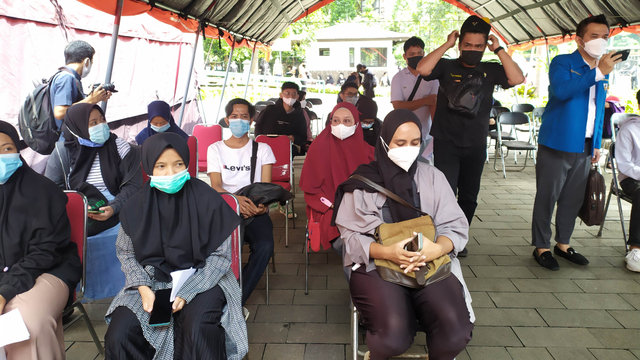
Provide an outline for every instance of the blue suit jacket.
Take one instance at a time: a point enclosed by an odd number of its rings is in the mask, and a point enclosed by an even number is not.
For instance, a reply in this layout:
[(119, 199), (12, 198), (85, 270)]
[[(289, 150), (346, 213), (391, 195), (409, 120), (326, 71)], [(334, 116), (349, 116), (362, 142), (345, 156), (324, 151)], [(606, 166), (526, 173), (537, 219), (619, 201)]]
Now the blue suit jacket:
[(590, 86), (596, 85), (596, 110), (595, 125), (591, 151), (592, 155), (594, 148), (600, 148), (602, 134), (606, 93), (605, 84), (608, 84), (608, 74), (603, 81), (596, 82), (596, 68), (592, 69), (584, 60), (579, 52), (575, 51), (571, 54), (555, 56), (550, 65), (549, 74), (550, 83), (549, 88), (549, 100), (544, 112), (538, 140), (539, 144), (561, 151), (576, 153), (582, 153), (584, 149), (585, 135), (587, 122)]

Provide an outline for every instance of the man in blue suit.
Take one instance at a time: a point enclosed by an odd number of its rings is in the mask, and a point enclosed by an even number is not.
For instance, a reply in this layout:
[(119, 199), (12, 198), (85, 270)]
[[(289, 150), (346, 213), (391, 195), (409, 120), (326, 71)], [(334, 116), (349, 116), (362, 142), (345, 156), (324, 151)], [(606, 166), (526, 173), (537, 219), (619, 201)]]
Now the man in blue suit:
[(591, 164), (599, 161), (606, 93), (608, 86), (608, 74), (612, 72), (615, 64), (621, 61), (621, 55), (612, 56), (615, 52), (606, 53), (607, 41), (610, 30), (604, 14), (587, 18), (580, 22), (577, 28), (575, 41), (578, 45), (578, 50), (571, 54), (556, 56), (550, 64), (549, 73), (549, 100), (544, 113), (539, 135), (539, 148), (537, 157), (536, 176), (537, 191), (533, 210), (532, 231), (532, 244), (537, 247), (532, 254), (540, 265), (551, 270), (559, 270), (559, 264), (550, 252), (551, 228), (551, 220), (554, 208), (557, 202), (556, 227), (554, 254), (580, 265), (586, 265), (590, 262), (583, 256), (575, 251), (569, 244), (579, 210), (583, 202), (586, 189), (588, 174)]

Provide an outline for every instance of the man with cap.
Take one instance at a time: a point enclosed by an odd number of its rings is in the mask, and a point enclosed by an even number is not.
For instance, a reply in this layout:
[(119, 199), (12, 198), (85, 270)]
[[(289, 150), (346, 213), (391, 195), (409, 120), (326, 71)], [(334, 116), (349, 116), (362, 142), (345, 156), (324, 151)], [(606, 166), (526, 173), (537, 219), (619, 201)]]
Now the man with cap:
[(357, 68), (357, 72), (361, 79), (359, 82), (363, 88), (363, 94), (368, 97), (373, 98), (375, 97), (374, 89), (377, 85), (377, 81), (375, 79), (374, 74), (370, 71), (368, 69), (365, 64), (358, 64), (356, 68)]
[[(434, 138), (434, 156), (435, 166), (444, 173), (454, 192), (458, 197), (458, 202), (470, 225), (477, 205), (477, 196), (479, 192), (482, 172), (486, 158), (486, 145), (494, 87), (499, 84), (504, 89), (523, 83), (524, 79), (522, 71), (505, 50), (494, 35), (489, 35), (491, 28), (488, 22), (476, 16), (470, 16), (463, 24), (460, 32), (454, 30), (448, 37), (446, 43), (429, 54), (418, 63), (417, 70), (427, 80), (439, 80), (440, 84), (434, 121), (430, 133)], [(501, 64), (493, 62), (480, 62), (487, 47), (499, 57)], [(442, 59), (445, 52), (454, 47), (458, 39), (459, 59)], [(481, 92), (475, 96), (461, 96), (478, 86)]]
[[(438, 80), (424, 81), (416, 69), (417, 65), (424, 56), (424, 51), (425, 43), (419, 38), (414, 36), (407, 40), (404, 45), (404, 52), (403, 56), (408, 66), (401, 70), (393, 77), (391, 85), (391, 103), (395, 109), (404, 108), (412, 111), (417, 115), (421, 122), (423, 131), (423, 142), (425, 149), (422, 154), (423, 159), (431, 159), (431, 155), (433, 151), (432, 136), (428, 134), (432, 124), (432, 116), (435, 112), (437, 95), (439, 86)], [(417, 81), (420, 82), (415, 92), (413, 91)]]
[(377, 141), (380, 135), (382, 121), (377, 118), (378, 107), (376, 102), (372, 99), (365, 96), (361, 96), (356, 106), (360, 114), (360, 120), (363, 131), (364, 140), (370, 145), (375, 147)]
[(289, 137), (292, 143), (293, 156), (302, 155), (306, 152), (307, 130), (306, 120), (298, 98), (299, 87), (296, 83), (290, 82), (284, 82), (281, 88), (281, 92), (278, 99), (275, 104), (268, 106), (260, 112), (256, 120), (255, 131), (255, 135), (285, 135)]

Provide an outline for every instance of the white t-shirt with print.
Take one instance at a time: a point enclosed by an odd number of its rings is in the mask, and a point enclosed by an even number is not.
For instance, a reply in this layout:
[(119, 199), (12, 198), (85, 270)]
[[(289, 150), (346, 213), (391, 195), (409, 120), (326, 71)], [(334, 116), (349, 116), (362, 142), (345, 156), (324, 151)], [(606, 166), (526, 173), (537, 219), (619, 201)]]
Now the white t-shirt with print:
[[(222, 187), (228, 192), (233, 193), (251, 183), (250, 175), (251, 173), (251, 158), (253, 146), (253, 141), (249, 141), (246, 145), (238, 149), (229, 148), (223, 141), (219, 141), (209, 146), (207, 153), (207, 173), (217, 172), (221, 174), (222, 182)], [(264, 143), (258, 143), (257, 159), (256, 160), (255, 182), (261, 182), (262, 166), (276, 163), (276, 159), (270, 146)]]

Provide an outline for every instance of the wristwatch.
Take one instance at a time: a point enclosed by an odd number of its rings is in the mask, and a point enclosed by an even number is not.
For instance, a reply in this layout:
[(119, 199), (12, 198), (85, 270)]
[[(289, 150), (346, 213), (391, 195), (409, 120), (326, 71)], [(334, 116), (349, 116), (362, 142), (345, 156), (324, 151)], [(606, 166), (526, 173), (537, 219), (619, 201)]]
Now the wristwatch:
[(499, 47), (498, 48), (494, 50), (494, 54), (495, 54), (497, 55), (499, 51), (503, 50), (505, 49), (501, 46)]

